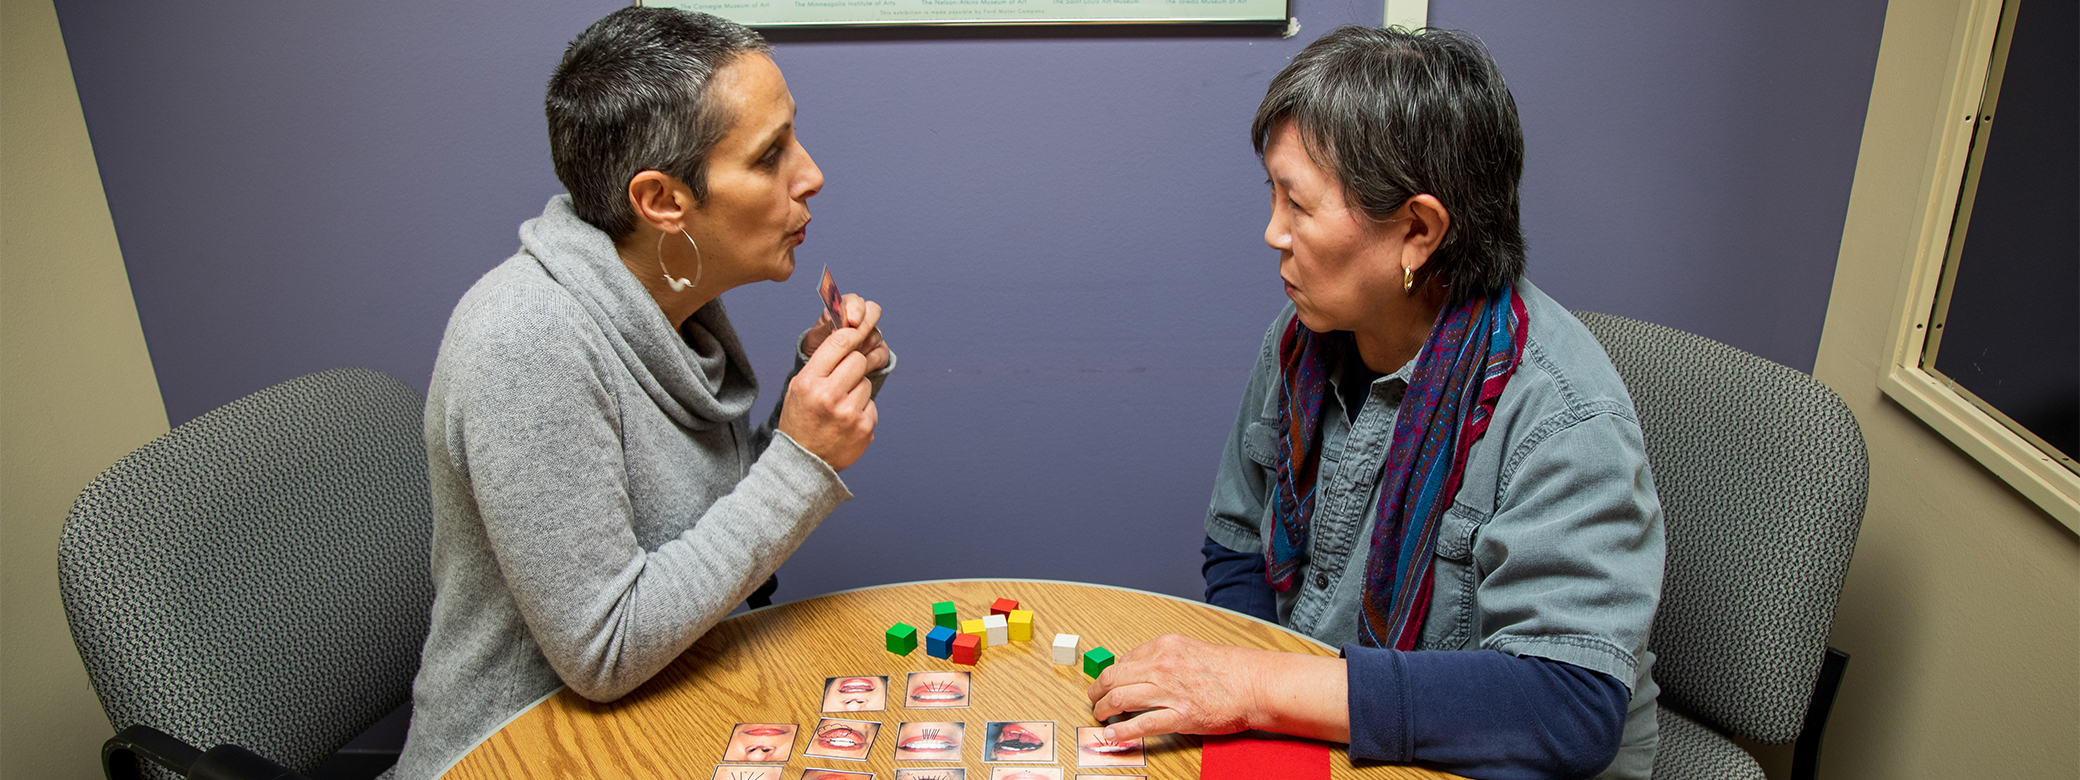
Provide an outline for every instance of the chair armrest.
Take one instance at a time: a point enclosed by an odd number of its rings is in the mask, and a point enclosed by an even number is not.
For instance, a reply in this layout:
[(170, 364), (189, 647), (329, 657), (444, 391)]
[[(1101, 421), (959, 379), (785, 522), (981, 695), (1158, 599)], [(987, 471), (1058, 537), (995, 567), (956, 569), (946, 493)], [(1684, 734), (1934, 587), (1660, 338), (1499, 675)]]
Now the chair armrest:
[(142, 774), (137, 760), (147, 760), (190, 780), (310, 780), (303, 775), (237, 745), (225, 744), (203, 751), (149, 726), (132, 725), (105, 742), (102, 751), (103, 772), (111, 780), (141, 780)]
[(132, 725), (104, 742), (101, 755), (104, 773), (108, 780), (140, 780), (143, 776), (137, 761), (144, 760), (184, 776), (203, 752), (179, 739), (148, 726)]

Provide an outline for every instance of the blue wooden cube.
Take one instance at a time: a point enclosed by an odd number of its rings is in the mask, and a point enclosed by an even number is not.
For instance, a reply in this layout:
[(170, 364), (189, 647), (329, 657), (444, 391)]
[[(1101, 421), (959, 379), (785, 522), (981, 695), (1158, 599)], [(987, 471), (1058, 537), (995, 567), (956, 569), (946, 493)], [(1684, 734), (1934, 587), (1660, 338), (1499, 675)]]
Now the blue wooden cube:
[(926, 651), (929, 656), (940, 658), (950, 658), (952, 651), (952, 643), (957, 635), (955, 631), (944, 626), (936, 626), (926, 635)]

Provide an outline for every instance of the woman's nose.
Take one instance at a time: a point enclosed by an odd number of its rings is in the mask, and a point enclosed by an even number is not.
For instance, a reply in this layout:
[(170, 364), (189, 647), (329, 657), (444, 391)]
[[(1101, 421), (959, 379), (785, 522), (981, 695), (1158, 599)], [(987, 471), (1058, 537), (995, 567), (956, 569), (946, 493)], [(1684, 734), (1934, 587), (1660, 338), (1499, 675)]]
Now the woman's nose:
[(805, 200), (819, 192), (824, 183), (824, 177), (820, 169), (804, 149), (801, 156), (805, 162), (806, 169), (798, 179), (796, 200)]

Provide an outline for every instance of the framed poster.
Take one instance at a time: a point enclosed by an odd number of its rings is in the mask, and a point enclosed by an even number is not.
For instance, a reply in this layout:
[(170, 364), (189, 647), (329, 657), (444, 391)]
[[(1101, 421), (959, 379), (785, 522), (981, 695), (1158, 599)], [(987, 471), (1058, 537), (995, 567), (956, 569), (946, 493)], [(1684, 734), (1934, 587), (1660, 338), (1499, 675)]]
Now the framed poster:
[(645, 0), (642, 5), (704, 12), (756, 28), (893, 25), (1162, 24), (1179, 23), (1284, 23), (1288, 17), (1287, 0)]

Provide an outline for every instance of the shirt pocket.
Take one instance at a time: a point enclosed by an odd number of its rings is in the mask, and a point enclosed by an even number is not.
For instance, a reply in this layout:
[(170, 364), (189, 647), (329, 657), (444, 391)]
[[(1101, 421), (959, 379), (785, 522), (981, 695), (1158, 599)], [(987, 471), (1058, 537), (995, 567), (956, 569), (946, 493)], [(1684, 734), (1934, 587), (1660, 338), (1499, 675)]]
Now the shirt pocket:
[(1476, 594), (1477, 580), (1472, 553), (1475, 535), (1486, 518), (1482, 512), (1456, 502), (1440, 520), (1433, 559), (1432, 602), (1425, 620), (1419, 650), (1459, 650), (1472, 645), (1476, 620)]
[(1265, 468), (1276, 469), (1276, 452), (1279, 438), (1275, 426), (1262, 421), (1248, 423), (1244, 431), (1243, 444), (1245, 455), (1252, 461)]

